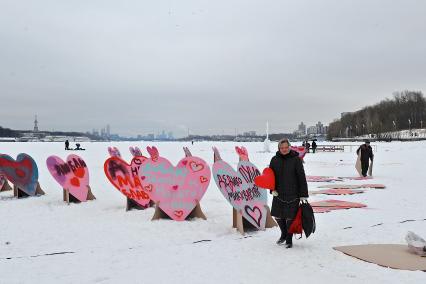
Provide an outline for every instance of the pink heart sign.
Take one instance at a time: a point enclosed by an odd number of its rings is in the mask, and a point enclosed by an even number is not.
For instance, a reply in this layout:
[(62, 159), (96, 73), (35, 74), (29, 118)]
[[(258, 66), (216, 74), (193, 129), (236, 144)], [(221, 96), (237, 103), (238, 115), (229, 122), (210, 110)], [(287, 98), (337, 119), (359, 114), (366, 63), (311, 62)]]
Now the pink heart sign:
[(125, 161), (118, 157), (111, 157), (105, 161), (104, 166), (104, 170), (105, 174), (110, 182), (124, 195), (129, 198), (133, 200), (140, 205), (144, 207), (148, 207), (150, 202), (150, 198), (148, 194), (143, 190), (141, 181), (138, 174), (139, 174), (140, 166), (149, 159), (141, 155), (133, 158), (130, 165)]
[(176, 166), (172, 165), (169, 160), (160, 156), (157, 149), (148, 147), (151, 158), (141, 165), (139, 174), (145, 191), (149, 194), (152, 200), (172, 219), (178, 221), (184, 221), (200, 201), (207, 190), (211, 177), (211, 172), (207, 163), (200, 158), (191, 156), (181, 159)]
[(267, 191), (258, 189), (254, 182), (255, 177), (260, 176), (260, 172), (255, 165), (248, 161), (248, 155), (246, 150), (242, 148), (236, 149), (240, 157), (240, 161), (236, 171), (227, 163), (221, 159), (218, 150), (214, 147), (215, 157), (215, 162), (213, 165), (213, 176), (216, 183), (221, 192), (231, 205), (247, 220), (254, 226), (259, 229), (265, 229), (267, 214)]
[(49, 157), (46, 161), (47, 166), (49, 171), (56, 181), (61, 185), (63, 189), (69, 190), (69, 193), (77, 199), (82, 202), (86, 201), (89, 189), (89, 171), (85, 162), (80, 156), (73, 154), (68, 156), (66, 161), (64, 161), (59, 157), (54, 155)]

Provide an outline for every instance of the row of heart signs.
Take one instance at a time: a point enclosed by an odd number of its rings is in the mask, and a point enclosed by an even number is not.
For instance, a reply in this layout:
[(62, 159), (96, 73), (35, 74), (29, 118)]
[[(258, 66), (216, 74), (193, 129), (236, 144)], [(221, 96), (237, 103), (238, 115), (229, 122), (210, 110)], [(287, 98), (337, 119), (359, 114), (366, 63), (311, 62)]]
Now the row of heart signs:
[[(178, 162), (176, 166), (172, 165), (169, 160), (161, 156), (156, 147), (147, 147), (150, 158), (143, 155), (139, 148), (130, 148), (133, 158), (129, 163), (122, 159), (118, 149), (109, 147), (110, 156), (104, 163), (104, 173), (113, 186), (131, 201), (141, 207), (146, 208), (154, 204), (172, 219), (178, 221), (185, 220), (188, 216), (199, 204), (209, 185), (212, 173), (208, 164), (202, 159), (191, 154), (188, 148), (184, 148), (185, 157)], [(258, 229), (264, 229), (269, 211), (267, 204), (267, 191), (259, 188), (254, 182), (255, 177), (261, 176), (257, 167), (249, 161), (248, 152), (244, 147), (236, 147), (236, 151), (239, 157), (239, 162), (236, 170), (221, 158), (217, 148), (213, 148), (215, 160), (212, 168), (214, 180), (223, 195), (233, 207), (245, 219)], [(89, 171), (86, 163), (80, 156), (72, 154), (64, 162), (59, 156), (51, 156), (47, 158), (46, 163), (49, 171), (55, 180), (71, 195), (80, 202), (85, 202), (88, 198), (90, 192), (89, 179)], [(33, 158), (26, 154), (20, 153), (15, 160), (6, 154), (0, 154), (0, 190), (7, 183), (6, 179), (29, 196), (37, 195), (38, 179), (38, 168)]]

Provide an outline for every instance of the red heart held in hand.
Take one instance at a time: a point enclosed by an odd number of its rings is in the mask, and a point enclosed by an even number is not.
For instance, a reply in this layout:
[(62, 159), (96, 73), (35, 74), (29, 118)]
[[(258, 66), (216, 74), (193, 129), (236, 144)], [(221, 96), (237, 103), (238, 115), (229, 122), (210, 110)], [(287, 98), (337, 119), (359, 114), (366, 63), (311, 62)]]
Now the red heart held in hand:
[(273, 170), (270, 168), (265, 168), (262, 173), (262, 175), (255, 177), (254, 182), (259, 188), (267, 189), (271, 190), (275, 190), (275, 176)]

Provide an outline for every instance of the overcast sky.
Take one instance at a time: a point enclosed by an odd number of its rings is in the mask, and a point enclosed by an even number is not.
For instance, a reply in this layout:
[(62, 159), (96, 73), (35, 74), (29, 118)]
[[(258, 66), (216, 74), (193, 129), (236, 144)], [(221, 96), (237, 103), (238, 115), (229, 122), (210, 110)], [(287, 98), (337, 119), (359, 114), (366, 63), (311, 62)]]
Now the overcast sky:
[(0, 0), (0, 126), (18, 129), (32, 129), (34, 116), (38, 114), (40, 130), (66, 130), (87, 131), (110, 124), (112, 132), (127, 135), (156, 133), (162, 130), (173, 131), (176, 137), (186, 135), (188, 130), (193, 134), (232, 133), (253, 130), (264, 134), (266, 121), (270, 122), (271, 132), (291, 132), (302, 121), (309, 126), (321, 121), (326, 124), (339, 117), (341, 112), (353, 111), (391, 96), (393, 92), (408, 89), (426, 92), (426, 1), (418, 0), (384, 1), (318, 1), (250, 0), (226, 1), (222, 0), (116, 1), (99, 0), (45, 1)]

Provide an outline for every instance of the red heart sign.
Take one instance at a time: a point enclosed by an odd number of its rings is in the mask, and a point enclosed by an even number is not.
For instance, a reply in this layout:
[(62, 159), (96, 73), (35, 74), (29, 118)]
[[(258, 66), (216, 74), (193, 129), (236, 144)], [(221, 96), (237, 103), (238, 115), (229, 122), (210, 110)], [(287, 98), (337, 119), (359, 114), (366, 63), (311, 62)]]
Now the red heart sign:
[(4, 154), (0, 154), (0, 172), (12, 183), (18, 187), (22, 190), (27, 194), (32, 196), (36, 195), (38, 179), (38, 168), (36, 163), (32, 157), (24, 153), (18, 155), (16, 160), (9, 156)]
[(130, 165), (125, 162), (125, 161), (118, 157), (111, 157), (105, 161), (104, 167), (104, 171), (107, 177), (112, 184), (123, 194), (136, 202), (140, 205), (144, 207), (148, 207), (150, 200), (149, 195), (143, 190), (143, 186), (148, 192), (152, 190), (148, 190), (148, 186), (144, 186), (141, 182), (141, 180), (138, 175), (139, 167), (144, 164), (147, 158), (143, 156), (137, 156), (132, 159), (132, 161)]
[(262, 175), (255, 177), (254, 182), (258, 187), (271, 190), (275, 190), (275, 176), (273, 170), (270, 168), (265, 168), (262, 173)]

